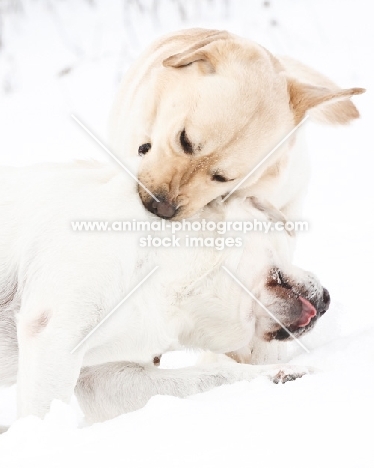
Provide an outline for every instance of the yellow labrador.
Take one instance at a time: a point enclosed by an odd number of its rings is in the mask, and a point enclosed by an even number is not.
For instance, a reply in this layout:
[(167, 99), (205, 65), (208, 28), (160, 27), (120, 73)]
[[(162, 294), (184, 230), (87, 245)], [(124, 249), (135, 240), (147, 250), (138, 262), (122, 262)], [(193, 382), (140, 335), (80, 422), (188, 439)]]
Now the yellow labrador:
[[(362, 88), (341, 89), (326, 77), (294, 60), (276, 57), (260, 45), (224, 31), (199, 29), (191, 29), (174, 33), (158, 40), (143, 53), (125, 77), (113, 109), (110, 127), (111, 148), (123, 159), (128, 155), (144, 157), (139, 172), (139, 180), (158, 198), (158, 203), (140, 186), (139, 193), (144, 206), (159, 217), (176, 220), (188, 217), (202, 209), (211, 201), (230, 192), (309, 112), (311, 117), (332, 124), (345, 124), (358, 117), (359, 113), (349, 97), (365, 92)], [(247, 179), (235, 193), (241, 196), (254, 195), (271, 203), (287, 217), (295, 218), (299, 216), (301, 203), (308, 180), (308, 165), (299, 130)]]

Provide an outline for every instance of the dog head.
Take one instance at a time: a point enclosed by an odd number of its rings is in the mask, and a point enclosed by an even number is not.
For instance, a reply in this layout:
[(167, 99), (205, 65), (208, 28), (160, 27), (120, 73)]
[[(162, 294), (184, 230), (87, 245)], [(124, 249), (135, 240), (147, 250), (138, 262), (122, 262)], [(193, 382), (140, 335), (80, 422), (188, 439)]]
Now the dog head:
[[(270, 341), (274, 340), (283, 341), (296, 338), (311, 330), (328, 309), (330, 304), (330, 296), (328, 290), (322, 286), (317, 277), (312, 273), (295, 266), (290, 261), (290, 251), (293, 241), (293, 232), (269, 230), (267, 234), (260, 232), (254, 232), (247, 238), (242, 259), (239, 263), (238, 273), (243, 278), (247, 278), (247, 284), (252, 292), (250, 308), (255, 319), (255, 336), (264, 341)], [(281, 223), (285, 226), (286, 220), (281, 212), (268, 202), (251, 196), (245, 200), (246, 219), (256, 219), (273, 223)], [(230, 203), (232, 207), (238, 206), (239, 202), (234, 200)]]
[(309, 272), (294, 267), (283, 271), (277, 267), (272, 267), (269, 272), (264, 287), (259, 296), (262, 306), (256, 307), (256, 335), (266, 341), (276, 340), (283, 341), (299, 337), (313, 328), (320, 317), (328, 310), (330, 303), (330, 295), (326, 288), (322, 287), (316, 276)]
[[(149, 211), (160, 217), (176, 220), (189, 217), (216, 198), (230, 192), (303, 118), (308, 111), (318, 108), (330, 123), (345, 123), (358, 116), (357, 110), (348, 98), (364, 91), (358, 88), (343, 90), (329, 82), (327, 86), (318, 86), (297, 80), (287, 72), (286, 65), (258, 44), (243, 40), (224, 31), (199, 31), (194, 42), (190, 35), (186, 49), (164, 59), (162, 66), (153, 68), (151, 82), (139, 105), (142, 109), (142, 128), (138, 137), (138, 152), (142, 159), (139, 169), (139, 194), (144, 205)], [(242, 185), (242, 189), (255, 182), (274, 165), (276, 175), (279, 171), (291, 138)], [(158, 201), (154, 199), (144, 187), (154, 194)]]
[[(321, 284), (315, 275), (291, 264), (290, 259), (293, 238), (286, 230), (280, 231), (270, 229), (266, 232), (258, 230), (239, 235), (243, 242), (239, 248), (232, 248), (214, 253), (206, 247), (201, 247), (199, 252), (189, 252), (183, 263), (180, 259), (173, 259), (179, 266), (178, 271), (173, 270), (172, 274), (174, 278), (182, 272), (184, 263), (188, 265), (193, 257), (194, 266), (193, 289), (187, 288), (182, 309), (188, 311), (188, 333), (180, 339), (186, 346), (194, 346), (220, 353), (236, 351), (245, 346), (249, 349), (254, 340), (263, 342), (282, 341), (299, 337), (312, 329), (329, 308), (330, 298), (328, 291)], [(263, 222), (286, 222), (283, 214), (267, 202), (259, 199), (248, 198), (244, 201), (231, 197), (227, 204), (216, 201), (210, 204), (204, 213), (209, 214), (209, 220), (224, 220), (229, 224), (239, 220)], [(238, 232), (233, 230), (225, 232), (228, 237), (238, 237)], [(204, 235), (212, 236), (211, 232)], [(207, 274), (209, 267), (212, 271)]]
[(276, 344), (294, 340), (313, 330), (319, 320), (328, 310), (330, 303), (330, 296), (328, 290), (322, 286), (317, 277), (311, 273), (294, 267), (273, 267), (265, 273), (260, 287), (254, 290), (257, 300), (247, 305), (252, 311), (255, 323), (253, 331), (245, 345), (226, 354), (237, 362), (257, 364), (278, 360), (287, 349)]

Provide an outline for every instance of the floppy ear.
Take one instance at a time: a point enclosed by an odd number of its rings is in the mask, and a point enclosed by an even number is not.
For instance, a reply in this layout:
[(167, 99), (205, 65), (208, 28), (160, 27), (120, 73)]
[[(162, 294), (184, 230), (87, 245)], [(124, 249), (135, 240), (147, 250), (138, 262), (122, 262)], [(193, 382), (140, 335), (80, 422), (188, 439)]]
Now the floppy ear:
[(359, 113), (355, 106), (349, 99), (352, 95), (362, 93), (366, 90), (359, 88), (355, 88), (351, 90), (343, 90), (327, 77), (321, 73), (291, 57), (277, 57), (288, 77), (290, 96), (290, 102), (295, 110), (299, 107), (297, 114), (298, 119), (302, 118), (303, 114), (308, 110), (312, 119), (320, 122), (332, 124), (345, 124), (359, 117)]
[(199, 40), (194, 44), (185, 50), (169, 57), (162, 62), (165, 67), (170, 67), (179, 68), (187, 66), (195, 62), (201, 62), (200, 64), (204, 72), (212, 73), (215, 71), (216, 61), (211, 47), (209, 47), (213, 42), (229, 38), (229, 33), (225, 31), (212, 31), (207, 34), (205, 38)]
[[(351, 97), (365, 92), (365, 89), (361, 88), (340, 89), (338, 88), (328, 88), (301, 83), (292, 79), (288, 79), (288, 88), (290, 99), (290, 105), (295, 115), (295, 119), (297, 123), (302, 120), (307, 111), (314, 109), (314, 117), (321, 118), (329, 123), (338, 123), (342, 124), (347, 123), (351, 120), (359, 117), (359, 112), (351, 101), (347, 100)], [(318, 116), (317, 112), (321, 114)]]
[[(287, 220), (283, 213), (276, 207), (266, 200), (262, 199), (261, 200), (257, 197), (253, 196), (246, 197), (246, 202), (250, 203), (252, 207), (253, 207), (266, 215), (269, 221), (273, 223), (280, 222), (284, 225), (286, 224)], [(286, 229), (287, 234), (294, 238), (295, 235), (294, 231), (287, 231)]]

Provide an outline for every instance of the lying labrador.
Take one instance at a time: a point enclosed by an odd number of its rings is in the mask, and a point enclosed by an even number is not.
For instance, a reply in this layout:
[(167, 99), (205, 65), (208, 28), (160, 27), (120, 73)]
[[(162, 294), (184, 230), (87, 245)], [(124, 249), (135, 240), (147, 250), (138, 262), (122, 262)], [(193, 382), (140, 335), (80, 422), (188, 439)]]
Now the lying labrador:
[(265, 161), (266, 155), (309, 113), (311, 118), (330, 124), (345, 124), (358, 117), (359, 113), (349, 98), (365, 91), (361, 88), (341, 89), (325, 76), (292, 59), (276, 57), (260, 45), (224, 31), (200, 29), (191, 29), (177, 32), (161, 38), (151, 45), (138, 59), (125, 77), (114, 105), (110, 127), (110, 140), (113, 151), (124, 160), (127, 155), (143, 157), (138, 178), (160, 201), (156, 201), (139, 185), (139, 194), (145, 207), (159, 217), (176, 220), (189, 217), (205, 207), (209, 202), (232, 191), (253, 169), (257, 168), (234, 193), (240, 197), (252, 195), (269, 201), (289, 219), (298, 219), (309, 177), (308, 162), (300, 128)]
[[(280, 365), (260, 366), (230, 364), (165, 371), (153, 366), (153, 358), (170, 350), (188, 347), (224, 353), (239, 349), (257, 339), (264, 343), (299, 336), (311, 329), (330, 304), (328, 295), (315, 276), (291, 265), (281, 245), (289, 235), (285, 232), (265, 236), (262, 232), (245, 238), (241, 246), (218, 250), (214, 248), (146, 248), (138, 246), (142, 232), (129, 232), (74, 230), (71, 223), (81, 220), (106, 220), (112, 227), (119, 220), (160, 221), (142, 206), (135, 186), (124, 174), (113, 167), (96, 162), (67, 165), (40, 165), (22, 169), (0, 168), (0, 215), (2, 230), (0, 250), (0, 382), (4, 385), (18, 382), (18, 412), (20, 416), (46, 414), (53, 399), (68, 401), (75, 390), (89, 421), (103, 420), (142, 406), (154, 393), (185, 396), (223, 384), (265, 375), (278, 380), (287, 380), (305, 373), (305, 369)], [(266, 218), (266, 214), (249, 201), (233, 200), (227, 204), (212, 203), (207, 210), (210, 220)], [(256, 301), (222, 269), (223, 264), (255, 295)], [(89, 338), (82, 342), (125, 297), (125, 301)], [(137, 291), (131, 293), (154, 267), (159, 267)], [(200, 232), (198, 236), (217, 236), (217, 233)], [(181, 233), (182, 241), (190, 234)], [(160, 236), (168, 234), (151, 231)]]

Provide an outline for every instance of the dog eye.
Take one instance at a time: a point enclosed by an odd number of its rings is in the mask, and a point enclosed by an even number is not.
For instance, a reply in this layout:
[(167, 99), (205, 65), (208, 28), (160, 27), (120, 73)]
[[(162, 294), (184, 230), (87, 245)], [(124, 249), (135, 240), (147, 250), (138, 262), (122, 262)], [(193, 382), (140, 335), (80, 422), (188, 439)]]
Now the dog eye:
[(141, 156), (145, 155), (151, 148), (151, 143), (146, 143), (139, 146), (138, 151), (138, 155)]
[(223, 176), (219, 174), (213, 174), (211, 180), (219, 182), (227, 182), (229, 181), (233, 179), (228, 179)]
[(182, 147), (184, 152), (187, 154), (193, 154), (193, 148), (192, 144), (188, 138), (186, 133), (185, 129), (183, 129), (180, 135), (180, 143)]
[(292, 289), (292, 287), (287, 281), (279, 269), (276, 269), (274, 272), (274, 278), (279, 286), (280, 286), (286, 289)]

